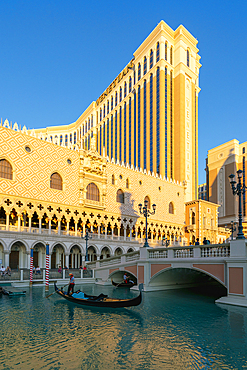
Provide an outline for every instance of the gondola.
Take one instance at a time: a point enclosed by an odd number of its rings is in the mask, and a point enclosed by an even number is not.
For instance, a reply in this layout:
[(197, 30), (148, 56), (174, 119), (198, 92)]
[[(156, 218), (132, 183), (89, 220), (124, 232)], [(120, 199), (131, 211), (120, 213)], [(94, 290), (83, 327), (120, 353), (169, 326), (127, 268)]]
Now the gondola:
[(128, 283), (123, 282), (117, 283), (112, 280), (111, 281), (113, 286), (120, 287), (130, 288), (134, 286), (135, 285), (137, 284), (135, 283), (128, 282)]
[(101, 293), (100, 295), (94, 296), (88, 295), (80, 291), (78, 291), (72, 295), (68, 295), (64, 292), (62, 288), (60, 290), (56, 285), (56, 283), (54, 283), (55, 292), (60, 296), (73, 303), (76, 303), (80, 305), (100, 307), (108, 307), (117, 308), (135, 306), (139, 305), (142, 301), (142, 294), (141, 290), (143, 289), (143, 284), (140, 284), (139, 287), (140, 292), (138, 296), (134, 298), (130, 299), (120, 299), (110, 298), (106, 295)]
[(26, 291), (24, 290), (13, 287), (5, 287), (3, 288), (2, 286), (2, 293), (5, 295), (12, 296), (10, 297), (14, 296), (25, 295), (26, 293)]

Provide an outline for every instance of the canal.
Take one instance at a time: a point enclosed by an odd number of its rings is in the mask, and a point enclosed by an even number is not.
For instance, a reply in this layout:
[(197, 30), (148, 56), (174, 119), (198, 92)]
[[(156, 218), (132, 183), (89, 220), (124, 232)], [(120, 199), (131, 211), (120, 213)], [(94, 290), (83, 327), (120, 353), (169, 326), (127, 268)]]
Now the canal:
[[(147, 369), (247, 369), (247, 308), (215, 304), (214, 300), (221, 294), (215, 288), (203, 290), (174, 290), (145, 293), (143, 302), (140, 306), (123, 309), (82, 308), (65, 301), (55, 294), (46, 300), (44, 287), (33, 287), (32, 289), (26, 288), (26, 296), (10, 297), (3, 295), (0, 299), (0, 321), (1, 325), (0, 344), (0, 369), (23, 369), (27, 370), (38, 369)], [(124, 298), (133, 297), (139, 293), (126, 290), (85, 284), (83, 291), (89, 294), (103, 293), (113, 297)], [(51, 285), (49, 294), (54, 290)]]

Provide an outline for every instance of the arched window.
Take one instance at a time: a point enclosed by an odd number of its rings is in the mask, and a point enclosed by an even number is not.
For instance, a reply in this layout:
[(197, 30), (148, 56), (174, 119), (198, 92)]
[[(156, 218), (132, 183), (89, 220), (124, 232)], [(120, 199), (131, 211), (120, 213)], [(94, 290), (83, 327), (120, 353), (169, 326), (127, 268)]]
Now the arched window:
[(77, 141), (76, 138), (77, 134), (78, 133), (74, 132), (74, 143), (75, 145)]
[(138, 63), (138, 82), (141, 78), (141, 65), (142, 64)]
[(143, 74), (145, 75), (147, 72), (147, 59), (145, 55), (144, 60), (144, 69)]
[(117, 191), (116, 200), (118, 203), (124, 203), (124, 192), (120, 189)]
[(190, 56), (188, 48), (187, 51), (187, 66), (190, 67)]
[(127, 177), (126, 182), (126, 188), (129, 189), (129, 179)]
[(133, 78), (129, 77), (129, 94), (131, 92), (132, 88), (132, 79)]
[(157, 42), (156, 49), (156, 63), (159, 61), (160, 57), (160, 46), (159, 42)]
[(68, 135), (66, 133), (65, 138), (65, 146), (68, 146)]
[(172, 66), (173, 62), (173, 48), (171, 45), (170, 52), (170, 63)]
[(122, 100), (122, 87), (120, 87), (119, 96), (119, 102), (123, 101)]
[(167, 62), (167, 41), (165, 44), (165, 59)]
[(192, 220), (192, 225), (196, 224), (195, 223), (195, 214), (196, 213), (192, 212), (192, 217), (191, 222)]
[(70, 135), (70, 143), (72, 143), (72, 132)]
[(107, 102), (107, 114), (109, 114), (109, 99)]
[(102, 109), (100, 109), (100, 122), (102, 119)]
[(145, 195), (144, 202), (145, 207), (147, 204), (147, 208), (150, 209), (151, 208), (151, 204), (150, 199), (147, 195), (146, 197)]
[(115, 185), (115, 177), (116, 176), (112, 175), (112, 184)]
[(100, 202), (98, 201), (100, 201), (99, 190), (97, 186), (93, 183), (92, 183), (88, 184), (88, 185), (86, 189), (86, 199), (96, 201)]
[(174, 206), (172, 202), (170, 202), (169, 205), (169, 212), (170, 214), (174, 214)]
[(125, 81), (124, 86), (124, 97), (126, 97), (127, 93), (127, 84)]
[(104, 103), (103, 110), (103, 118), (105, 118), (105, 105)]
[(60, 135), (60, 145), (62, 145), (63, 139), (63, 135)]
[(153, 51), (151, 48), (150, 53), (150, 70), (153, 66)]
[(116, 91), (115, 93), (115, 108), (117, 106), (118, 102), (118, 95)]
[(0, 161), (0, 177), (2, 178), (11, 179), (12, 181), (13, 177), (12, 167), (11, 165), (7, 160), (3, 159), (1, 160)]
[(62, 190), (62, 180), (61, 176), (57, 173), (53, 173), (50, 178), (50, 188), (56, 189), (58, 190)]
[(111, 96), (111, 111), (113, 108), (113, 96)]

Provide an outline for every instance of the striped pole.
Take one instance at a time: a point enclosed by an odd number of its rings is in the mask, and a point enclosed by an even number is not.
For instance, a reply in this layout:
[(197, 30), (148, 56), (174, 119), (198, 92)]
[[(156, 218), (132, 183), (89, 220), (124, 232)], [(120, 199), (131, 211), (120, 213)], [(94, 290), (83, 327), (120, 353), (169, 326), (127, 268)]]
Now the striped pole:
[(48, 291), (49, 289), (49, 245), (47, 242), (46, 247), (46, 275), (45, 290)]
[(31, 247), (30, 260), (30, 281), (29, 285), (32, 286), (33, 278), (33, 250)]

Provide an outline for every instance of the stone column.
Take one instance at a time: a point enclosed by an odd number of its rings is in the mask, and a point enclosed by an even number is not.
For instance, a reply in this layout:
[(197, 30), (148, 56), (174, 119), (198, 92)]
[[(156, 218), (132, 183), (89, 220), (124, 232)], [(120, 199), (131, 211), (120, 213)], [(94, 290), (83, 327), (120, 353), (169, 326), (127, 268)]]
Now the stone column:
[(58, 220), (58, 235), (61, 235), (61, 220)]
[(105, 226), (105, 239), (107, 239), (107, 226)]
[(78, 221), (75, 221), (75, 236), (77, 236), (77, 233)]
[(69, 235), (69, 221), (67, 221), (67, 235)]
[(51, 219), (49, 219), (49, 232), (48, 232), (50, 236), (51, 234)]
[(21, 230), (21, 215), (18, 214), (18, 232), (22, 231)]
[(126, 242), (126, 226), (124, 226), (124, 239)]
[(100, 226), (98, 226), (98, 237), (100, 240)]
[(4, 261), (3, 261), (5, 268), (8, 266), (9, 266), (9, 257), (10, 251), (4, 251)]
[(69, 269), (69, 254), (65, 254), (65, 267), (66, 265)]
[(6, 212), (6, 231), (9, 231), (9, 213)]
[(43, 233), (42, 232), (42, 219), (43, 218), (39, 217), (39, 234)]
[(32, 217), (28, 215), (29, 225), (29, 230), (28, 230), (30, 234), (31, 232), (31, 221)]

